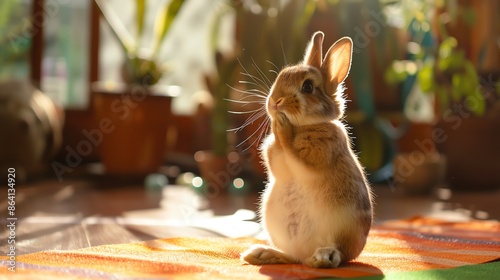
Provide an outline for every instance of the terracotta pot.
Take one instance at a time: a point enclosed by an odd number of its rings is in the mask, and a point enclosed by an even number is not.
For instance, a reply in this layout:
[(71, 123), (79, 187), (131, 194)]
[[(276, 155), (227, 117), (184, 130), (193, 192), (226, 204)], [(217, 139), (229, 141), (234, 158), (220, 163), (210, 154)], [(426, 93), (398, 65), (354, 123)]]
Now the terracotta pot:
[(446, 160), (444, 156), (437, 153), (431, 154), (427, 154), (421, 151), (415, 150), (410, 153), (399, 153), (394, 159), (394, 183), (401, 192), (408, 194), (427, 194), (434, 190), (439, 185), (443, 183), (445, 178)]
[(115, 174), (144, 175), (157, 171), (165, 159), (167, 131), (171, 114), (171, 105), (172, 99), (175, 95), (168, 88), (156, 89), (142, 87), (138, 86), (134, 87), (119, 86), (111, 89), (103, 87), (100, 83), (93, 86), (96, 93), (94, 100), (95, 116), (97, 131), (93, 131), (93, 141), (98, 141), (101, 134), (100, 156), (107, 173)]
[(203, 192), (207, 197), (211, 198), (215, 197), (220, 193), (227, 193), (234, 179), (239, 175), (242, 170), (241, 166), (239, 163), (240, 158), (237, 152), (229, 152), (227, 156), (220, 156), (214, 155), (212, 151), (206, 150), (196, 152), (194, 156), (199, 168), (200, 174), (204, 181)]
[(459, 115), (452, 115), (438, 122), (435, 129), (442, 131), (443, 135), (442, 141), (438, 145), (439, 150), (446, 155), (448, 161), (447, 176), (447, 181), (453, 189), (472, 190), (487, 190), (500, 189), (500, 117), (474, 117), (470, 115), (463, 115), (469, 117), (462, 117)]
[(437, 138), (433, 134), (434, 125), (430, 123), (424, 123), (410, 122), (406, 130), (401, 137), (397, 139), (398, 152), (403, 153), (410, 153), (414, 151), (418, 151), (422, 152), (426, 154), (433, 154), (437, 152), (436, 144), (433, 138)]

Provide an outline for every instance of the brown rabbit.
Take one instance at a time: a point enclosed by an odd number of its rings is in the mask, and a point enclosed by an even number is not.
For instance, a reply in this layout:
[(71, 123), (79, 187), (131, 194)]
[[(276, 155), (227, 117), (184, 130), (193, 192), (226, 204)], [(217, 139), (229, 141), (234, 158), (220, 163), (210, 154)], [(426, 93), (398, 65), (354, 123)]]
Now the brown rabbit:
[(316, 32), (308, 46), (302, 63), (284, 68), (279, 74), (270, 91), (266, 104), (267, 112), (271, 120), (272, 133), (266, 137), (261, 148), (263, 158), (267, 168), (269, 182), (262, 196), (260, 213), (264, 230), (268, 233), (270, 246), (255, 245), (242, 254), (242, 260), (252, 264), (303, 263), (313, 267), (335, 267), (357, 257), (363, 249), (372, 221), (372, 194), (363, 170), (352, 149), (350, 139), (341, 118), (344, 112), (343, 83), (350, 70), (352, 51), (352, 40), (347, 37), (342, 38), (330, 47), (323, 60), (322, 54), (323, 32)]

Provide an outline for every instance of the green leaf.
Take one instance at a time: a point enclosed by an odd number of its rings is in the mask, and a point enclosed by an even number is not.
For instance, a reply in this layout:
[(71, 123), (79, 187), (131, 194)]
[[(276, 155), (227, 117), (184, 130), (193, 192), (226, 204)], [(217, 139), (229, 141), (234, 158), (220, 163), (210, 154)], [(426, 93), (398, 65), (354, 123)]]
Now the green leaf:
[(157, 19), (154, 30), (153, 57), (157, 57), (162, 43), (172, 24), (174, 20), (179, 12), (185, 1), (186, 0), (171, 0), (169, 4), (166, 5), (162, 11), (160, 11), (160, 15)]
[(435, 4), (436, 4), (436, 7), (441, 8), (445, 7), (445, 0), (437, 0)]
[(450, 62), (449, 66), (450, 70), (456, 69), (460, 69), (463, 67), (467, 60), (466, 61), (465, 55), (463, 51), (453, 51), (449, 57), (450, 58)]
[(133, 54), (136, 50), (136, 44), (134, 40), (129, 32), (118, 16), (113, 10), (110, 4), (105, 0), (95, 0), (95, 1), (99, 8), (105, 20), (118, 40), (121, 46), (124, 50), (127, 55)]
[(476, 15), (474, 9), (470, 8), (465, 8), (463, 11), (463, 18), (468, 27), (472, 27), (474, 24), (476, 19)]
[(6, 27), (8, 22), (13, 14), (12, 12), (13, 12), (16, 7), (16, 1), (5, 1), (5, 0), (0, 3), (0, 28), (1, 34), (5, 34), (8, 33), (3, 31)]
[(299, 15), (298, 20), (294, 21), (296, 26), (295, 27), (296, 29), (301, 28), (300, 30), (310, 22), (310, 20), (314, 13), (316, 9), (316, 1), (314, 1), (308, 0), (302, 8), (304, 9), (299, 13)]
[(447, 37), (449, 38), (444, 39), (442, 43), (440, 44), (439, 49), (439, 57), (441, 58), (445, 58), (450, 56), (455, 48), (457, 47), (457, 43), (458, 44), (456, 39), (452, 37)]
[(470, 89), (476, 90), (476, 89), (480, 88), (479, 73), (478, 75), (477, 70), (473, 63), (467, 60), (465, 62), (464, 68), (465, 66), (465, 74), (468, 80), (470, 80), (471, 84)]
[(420, 70), (417, 76), (418, 81), (422, 91), (425, 92), (431, 92), (434, 88), (435, 87), (434, 82), (434, 72), (433, 68), (431, 64), (427, 64)]
[(401, 81), (398, 78), (398, 74), (391, 65), (386, 71), (385, 70), (384, 77), (385, 80), (388, 84), (393, 85), (397, 84)]
[(405, 64), (410, 63), (407, 61), (394, 61), (392, 65), (388, 67), (384, 74), (385, 80), (389, 84), (393, 85), (397, 84), (406, 80), (408, 76), (408, 74), (413, 75), (415, 74), (413, 73), (408, 73), (407, 69), (405, 68)]
[(144, 21), (146, 6), (146, 0), (136, 0), (136, 20), (137, 36), (137, 40), (138, 42), (141, 38), (143, 33), (144, 25)]
[(437, 100), (442, 113), (443, 111), (449, 107), (449, 101), (448, 90), (446, 86), (437, 86), (434, 91), (435, 91), (435, 95), (437, 99)]
[(217, 11), (216, 12), (218, 16), (214, 17), (211, 27), (209, 42), (210, 49), (212, 53), (214, 53), (219, 50), (219, 40), (221, 36), (220, 32), (223, 21), (228, 15), (233, 15), (234, 9), (227, 5), (220, 5)]
[(467, 108), (473, 113), (478, 116), (482, 116), (484, 113), (486, 109), (486, 101), (479, 88), (473, 93), (473, 94), (467, 97)]
[(464, 87), (465, 87), (466, 79), (464, 79), (463, 75), (459, 74), (457, 74), (452, 76), (452, 80), (451, 95), (453, 101), (456, 102), (460, 101), (463, 95)]
[(464, 65), (466, 76), (472, 78), (472, 77), (475, 78), (478, 82), (478, 74), (476, 69), (473, 63), (469, 61), (466, 61)]
[(437, 68), (440, 72), (444, 72), (450, 69), (451, 62), (451, 58), (448, 56), (449, 57), (439, 59), (437, 62)]

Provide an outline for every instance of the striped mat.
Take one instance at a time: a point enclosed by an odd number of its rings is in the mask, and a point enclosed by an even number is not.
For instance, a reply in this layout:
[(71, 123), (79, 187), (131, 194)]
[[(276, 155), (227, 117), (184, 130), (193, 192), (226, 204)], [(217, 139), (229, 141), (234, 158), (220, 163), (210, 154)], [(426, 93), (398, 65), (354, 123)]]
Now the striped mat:
[(103, 279), (146, 279), (150, 278), (187, 279), (305, 279), (323, 278), (396, 279), (500, 279), (500, 222), (489, 221), (449, 222), (428, 218), (416, 217), (411, 219), (388, 222), (372, 228), (364, 251), (356, 260), (335, 269), (313, 269), (303, 265), (270, 265), (258, 266), (243, 264), (238, 255), (254, 243), (264, 243), (264, 241), (251, 238), (236, 239), (224, 238), (180, 238), (160, 239), (135, 243), (99, 246), (69, 251), (44, 251), (25, 255), (17, 256), (16, 273), (8, 270), (9, 265), (6, 256), (0, 257), (0, 279)]

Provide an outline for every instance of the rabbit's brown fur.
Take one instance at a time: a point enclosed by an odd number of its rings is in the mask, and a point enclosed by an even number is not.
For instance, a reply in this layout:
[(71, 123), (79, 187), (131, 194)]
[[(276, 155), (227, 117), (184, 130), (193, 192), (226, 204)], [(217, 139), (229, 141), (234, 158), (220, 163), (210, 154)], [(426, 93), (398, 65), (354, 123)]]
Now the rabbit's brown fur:
[(262, 225), (269, 235), (270, 246), (254, 246), (241, 255), (244, 260), (253, 264), (282, 263), (304, 263), (314, 267), (335, 267), (358, 256), (364, 247), (372, 221), (372, 195), (362, 167), (352, 149), (346, 128), (340, 119), (344, 112), (344, 101), (342, 95), (343, 83), (350, 69), (352, 50), (352, 41), (348, 38), (342, 38), (331, 47), (323, 60), (322, 53), (323, 32), (316, 32), (308, 47), (303, 62), (297, 65), (287, 67), (281, 71), (272, 87), (266, 104), (271, 123), (272, 133), (265, 138), (262, 147), (262, 155), (268, 171), (269, 182), (262, 198), (261, 211)]

